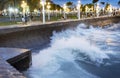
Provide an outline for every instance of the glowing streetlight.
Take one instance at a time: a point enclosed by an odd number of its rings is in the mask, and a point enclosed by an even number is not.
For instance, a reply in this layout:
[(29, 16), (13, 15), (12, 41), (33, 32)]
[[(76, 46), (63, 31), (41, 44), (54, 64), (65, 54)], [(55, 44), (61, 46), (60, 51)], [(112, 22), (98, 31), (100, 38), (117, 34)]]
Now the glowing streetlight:
[(14, 15), (15, 19), (14, 19), (16, 22), (17, 12), (18, 14), (18, 9), (16, 8), (14, 8)]
[(29, 12), (29, 7), (25, 1), (22, 1), (21, 7), (23, 8), (23, 14), (25, 14)]
[(14, 9), (10, 7), (9, 10), (10, 13), (14, 12)]
[(111, 16), (113, 11), (112, 10), (112, 5), (110, 5), (109, 10), (109, 15)]
[(103, 16), (105, 12), (105, 10), (104, 6), (102, 9), (103, 11)]
[(50, 20), (50, 11), (51, 5), (50, 7), (50, 3), (49, 1), (47, 6), (48, 12), (48, 20)]
[(66, 11), (67, 7), (65, 3), (63, 6), (64, 12), (64, 18), (66, 18)]
[(4, 16), (5, 14), (6, 16), (7, 11), (5, 8), (3, 11)]
[(85, 6), (85, 10), (86, 16), (87, 17), (88, 10), (88, 6)]
[(37, 9), (34, 9), (34, 12), (37, 16), (38, 10)]
[(78, 6), (77, 4), (78, 14), (78, 18), (80, 21), (80, 7), (81, 3), (80, 0), (78, 0)]
[(11, 8), (8, 8), (9, 13), (10, 21), (12, 20), (11, 17), (11, 16), (14, 11), (14, 9), (10, 7)]
[(17, 8), (14, 9), (16, 14), (17, 12), (18, 14), (18, 9)]
[(42, 5), (42, 9), (43, 17), (43, 25), (45, 22), (45, 8), (46, 0), (41, 0), (40, 4)]
[(21, 6), (23, 9), (23, 14), (27, 13), (26, 12), (26, 9), (27, 3), (24, 1), (23, 0)]

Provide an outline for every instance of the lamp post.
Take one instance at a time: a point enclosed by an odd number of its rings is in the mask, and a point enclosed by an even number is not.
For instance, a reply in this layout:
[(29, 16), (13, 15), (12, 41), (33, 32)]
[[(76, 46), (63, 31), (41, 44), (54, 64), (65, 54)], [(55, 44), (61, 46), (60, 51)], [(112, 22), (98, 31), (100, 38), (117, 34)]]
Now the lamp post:
[(110, 4), (109, 11), (109, 16), (113, 16), (112, 15), (113, 10), (112, 12), (112, 6)]
[(48, 12), (48, 20), (50, 20), (50, 11), (51, 5), (50, 7), (50, 3), (49, 1), (47, 6)]
[(66, 9), (67, 7), (65, 3), (63, 7), (64, 11), (64, 18), (66, 18)]
[(85, 6), (85, 9), (86, 17), (87, 19), (88, 7), (89, 6)]
[(42, 6), (42, 10), (43, 18), (43, 24), (45, 24), (45, 6), (46, 0), (41, 0), (41, 2), (40, 2)]
[(7, 11), (5, 8), (3, 11), (4, 16), (5, 14), (6, 16)]
[(104, 7), (102, 8), (103, 12), (102, 14), (104, 15), (105, 13), (105, 8)]
[(15, 17), (14, 21), (16, 21), (16, 7), (15, 9), (16, 4), (16, 0), (12, 1), (14, 2), (14, 17)]
[(16, 8), (14, 8), (15, 15), (15, 19), (16, 21), (16, 16), (18, 12), (18, 9)]
[(99, 16), (99, 4), (97, 4), (96, 7), (96, 14), (98, 18)]
[(11, 17), (14, 10), (14, 9), (10, 7), (8, 10), (9, 10), (9, 13), (10, 21), (13, 19)]
[(81, 4), (80, 0), (78, 0), (78, 6), (77, 4), (78, 14), (78, 18), (80, 21), (80, 4)]

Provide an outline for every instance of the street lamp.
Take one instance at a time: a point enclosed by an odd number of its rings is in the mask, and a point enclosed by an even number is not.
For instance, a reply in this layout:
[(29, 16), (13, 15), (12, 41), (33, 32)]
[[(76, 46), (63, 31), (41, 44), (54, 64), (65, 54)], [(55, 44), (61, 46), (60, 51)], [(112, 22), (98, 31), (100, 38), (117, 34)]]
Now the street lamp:
[(50, 20), (50, 11), (51, 5), (50, 7), (50, 3), (49, 1), (47, 6), (48, 12), (48, 20)]
[(7, 11), (5, 8), (3, 11), (3, 15), (6, 15)]
[(26, 12), (27, 3), (24, 1), (23, 0), (21, 6), (23, 9), (23, 14), (27, 13)]
[(112, 10), (112, 6), (110, 4), (109, 11), (109, 15), (111, 16), (113, 11)]
[(63, 7), (64, 11), (64, 18), (66, 18), (66, 11), (67, 7), (65, 3)]
[(41, 0), (40, 4), (42, 5), (42, 9), (43, 17), (43, 24), (45, 24), (45, 8), (46, 0)]
[(8, 9), (9, 13), (10, 21), (13, 20), (11, 18), (12, 14), (14, 11), (14, 9), (10, 7)]
[(88, 6), (85, 6), (85, 10), (86, 16), (87, 17), (88, 10)]
[(15, 19), (14, 19), (16, 22), (17, 12), (18, 14), (18, 9), (16, 8), (14, 8), (14, 15)]
[(78, 18), (80, 21), (80, 4), (81, 4), (80, 0), (78, 0), (78, 6), (77, 4), (78, 14)]
[(102, 8), (103, 12), (102, 14), (104, 15), (105, 13), (105, 8), (104, 7)]
[(96, 14), (98, 18), (99, 16), (99, 4), (97, 4), (96, 7)]

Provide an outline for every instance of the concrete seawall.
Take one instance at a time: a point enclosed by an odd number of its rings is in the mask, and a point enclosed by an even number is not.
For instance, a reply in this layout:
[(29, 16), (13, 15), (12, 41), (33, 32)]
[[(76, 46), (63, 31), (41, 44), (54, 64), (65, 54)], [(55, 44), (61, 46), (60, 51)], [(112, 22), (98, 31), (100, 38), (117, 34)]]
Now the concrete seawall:
[(20, 71), (27, 70), (31, 65), (31, 51), (27, 49), (12, 48), (0, 48), (0, 78), (27, 78), (25, 77), (24, 77), (22, 73), (18, 72)]
[(55, 31), (59, 31), (64, 30), (66, 29), (75, 27), (81, 23), (84, 23), (88, 25), (99, 26), (104, 26), (109, 24), (116, 23), (120, 22), (120, 16), (115, 16), (117, 17), (109, 17), (93, 18), (85, 19), (81, 20), (67, 21), (53, 23), (37, 25), (33, 26), (18, 27), (10, 28), (4, 28), (0, 29), (0, 47), (7, 47), (22, 48), (33, 49), (40, 48), (38, 49), (42, 48), (42, 47), (47, 45), (50, 41), (50, 36), (52, 36), (52, 32)]

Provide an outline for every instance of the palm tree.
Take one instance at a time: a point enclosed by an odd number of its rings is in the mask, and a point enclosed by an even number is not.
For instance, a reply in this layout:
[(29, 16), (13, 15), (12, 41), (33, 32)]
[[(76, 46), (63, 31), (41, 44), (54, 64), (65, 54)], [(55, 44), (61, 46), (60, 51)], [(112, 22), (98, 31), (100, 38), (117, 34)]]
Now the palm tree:
[(72, 6), (73, 4), (73, 2), (67, 2), (66, 5), (68, 6)]
[(100, 0), (93, 0), (92, 3), (94, 4)]
[(34, 9), (38, 9), (40, 5), (40, 0), (31, 0), (27, 1), (27, 3), (30, 9), (30, 11), (33, 11)]
[(70, 2), (70, 1), (66, 3), (66, 6), (69, 8), (70, 12), (74, 7), (73, 6), (73, 2)]
[(0, 7), (3, 7), (0, 9), (8, 8), (6, 7), (12, 6), (10, 7), (15, 7), (16, 0), (0, 0), (0, 4), (1, 6)]
[(105, 2), (99, 2), (103, 5), (105, 5)]
[(7, 1), (9, 0), (0, 0), (0, 10), (3, 10), (5, 6), (6, 2)]
[(120, 0), (118, 1), (118, 5), (120, 6)]

